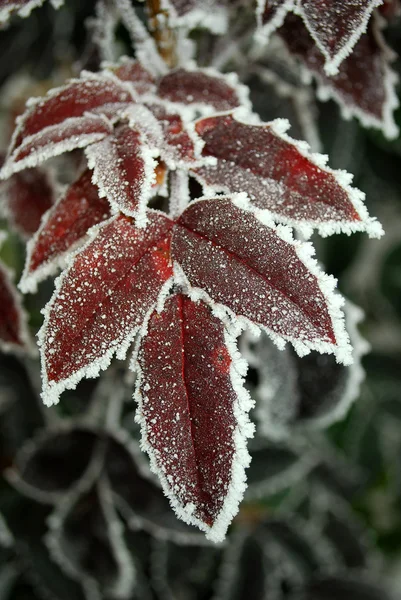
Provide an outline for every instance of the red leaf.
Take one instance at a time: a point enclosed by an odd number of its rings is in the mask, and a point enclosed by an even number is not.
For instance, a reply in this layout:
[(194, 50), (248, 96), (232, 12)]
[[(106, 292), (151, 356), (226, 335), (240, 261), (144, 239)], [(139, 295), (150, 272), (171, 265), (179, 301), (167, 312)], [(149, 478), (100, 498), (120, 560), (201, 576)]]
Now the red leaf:
[[(59, 143), (65, 140), (66, 147), (57, 153), (86, 145), (78, 138), (73, 146), (67, 145), (67, 139), (71, 145), (73, 136), (92, 134), (92, 138), (96, 134), (96, 140), (110, 132), (110, 127), (106, 118), (95, 117), (92, 113), (98, 113), (104, 117), (114, 119), (118, 114), (118, 110), (130, 103), (134, 100), (127, 87), (123, 82), (102, 76), (86, 73), (85, 78), (78, 80), (72, 80), (62, 87), (52, 90), (43, 98), (35, 100), (18, 120), (18, 124), (10, 150), (10, 160), (15, 162), (20, 161), (36, 148), (36, 143), (42, 149), (50, 144)], [(51, 146), (46, 152), (47, 156), (43, 160), (55, 154), (54, 150)], [(27, 158), (23, 166), (34, 166)], [(24, 167), (19, 164), (18, 170)]]
[[(26, 321), (26, 316), (23, 311), (21, 298), (14, 286), (10, 273), (0, 261), (0, 349), (5, 352), (25, 351), (32, 352)], [(0, 237), (0, 243), (4, 238)]]
[(279, 32), (291, 53), (300, 60), (316, 79), (318, 83), (318, 95), (323, 101), (331, 98), (339, 103), (345, 118), (356, 116), (365, 127), (379, 127), (388, 138), (395, 138), (398, 134), (398, 129), (394, 122), (393, 111), (399, 105), (394, 90), (397, 79), (388, 64), (392, 56), (379, 31), (376, 23), (371, 24), (367, 33), (361, 36), (352, 53), (341, 64), (338, 75), (329, 78), (324, 72), (324, 57), (315, 45), (312, 39), (300, 18), (294, 15), (289, 15)]
[(200, 181), (214, 190), (227, 193), (246, 192), (254, 205), (258, 208), (271, 211), (276, 220), (303, 228), (306, 232), (315, 226), (324, 235), (342, 231), (348, 233), (359, 230), (366, 231), (376, 237), (382, 233), (380, 225), (368, 216), (362, 201), (364, 195), (348, 185), (349, 181), (343, 173), (336, 173), (325, 166), (321, 156), (308, 154), (306, 146), (295, 142), (283, 133), (280, 121), (259, 125), (252, 125), (241, 122), (231, 114), (200, 119), (196, 124), (196, 131), (205, 142), (203, 154), (218, 158), (216, 166), (204, 166), (194, 172)]
[(294, 5), (294, 0), (258, 0), (258, 17), (259, 25), (263, 26), (263, 32), (264, 36), (268, 36), (276, 29), (281, 26), (288, 11), (292, 9)]
[(382, 4), (383, 0), (259, 0), (258, 16), (261, 27), (261, 35), (268, 36), (276, 29), (282, 25), (288, 12), (293, 11), (301, 16), (317, 47), (323, 55), (324, 69), (328, 75), (335, 75), (338, 71), (339, 66), (342, 62), (352, 51), (359, 38), (366, 30), (368, 22), (374, 8)]
[(214, 316), (205, 304), (193, 301), (181, 294), (177, 294), (167, 300), (162, 312), (155, 312), (151, 315), (146, 336), (141, 342), (138, 358), (139, 374), (137, 385), (137, 398), (140, 404), (139, 417), (142, 424), (143, 444), (150, 456), (152, 468), (159, 474), (165, 492), (178, 516), (188, 523), (198, 525), (214, 541), (221, 541), (231, 520), (238, 510), (238, 502), (242, 496), (245, 486), (244, 467), (249, 465), (249, 457), (245, 449), (245, 440), (252, 432), (246, 413), (253, 404), (243, 389), (241, 378), (235, 369), (230, 351), (233, 351), (233, 340), (228, 341), (228, 333), (221, 321)]
[(93, 169), (93, 180), (98, 186), (100, 195), (107, 197), (111, 205), (116, 211), (120, 210), (126, 214), (136, 218), (138, 225), (142, 226), (146, 225), (146, 204), (152, 194), (152, 185), (156, 182), (155, 170), (158, 164), (152, 157), (152, 151), (145, 145), (141, 132), (126, 125), (119, 125), (113, 135), (87, 148), (86, 153), (89, 168)]
[(107, 200), (99, 197), (97, 187), (91, 183), (92, 172), (87, 169), (67, 190), (54, 207), (46, 216), (44, 221), (37, 234), (28, 245), (27, 259), (23, 277), (19, 287), (25, 292), (35, 292), (39, 282), (49, 275), (54, 273), (61, 264), (67, 252), (76, 247), (77, 243), (81, 242), (90, 227), (101, 222), (110, 216), (110, 209)]
[(54, 191), (53, 186), (48, 175), (45, 171), (38, 169), (32, 169), (16, 174), (7, 181), (1, 184), (1, 194), (4, 198), (6, 215), (12, 224), (22, 236), (30, 237), (39, 227), (43, 215), (52, 205), (54, 201)]
[(198, 108), (207, 108), (222, 111), (231, 109), (247, 103), (245, 96), (245, 88), (238, 86), (232, 74), (232, 81), (229, 81), (226, 76), (216, 73), (211, 74), (211, 70), (206, 71), (198, 70), (190, 71), (180, 68), (170, 72), (161, 78), (158, 85), (158, 93), (161, 98), (176, 103), (180, 103), (186, 105), (193, 105)]
[(368, 21), (374, 8), (381, 4), (384, 0), (347, 0), (346, 2), (337, 0), (299, 0), (300, 10), (307, 27), (318, 47), (325, 57), (326, 61), (325, 69), (327, 74), (332, 75), (336, 74), (341, 63), (351, 52), (362, 33), (366, 31)]
[(194, 141), (185, 127), (183, 120), (179, 114), (169, 112), (159, 105), (150, 105), (149, 109), (161, 125), (164, 144), (165, 148), (160, 148), (161, 155), (166, 161), (175, 162), (193, 163), (196, 159), (196, 150)]
[(139, 61), (124, 57), (122, 60), (120, 65), (113, 69), (114, 74), (123, 81), (128, 81), (134, 86), (135, 92), (141, 95), (143, 94), (152, 93), (156, 91), (155, 79), (153, 76)]
[[(313, 348), (321, 352), (336, 353), (339, 361), (348, 361), (350, 349), (339, 309), (339, 299), (331, 293), (336, 282), (319, 271), (310, 257), (310, 249), (299, 242), (292, 241), (287, 229), (282, 227), (275, 229), (264, 225), (250, 212), (235, 205), (229, 198), (220, 197), (191, 203), (182, 215), (174, 231), (172, 245), (172, 258), (182, 268), (181, 280), (184, 285), (188, 282), (198, 293), (205, 292), (212, 301), (224, 305), (237, 316), (246, 318), (264, 328), (279, 342), (279, 338), (290, 340), (302, 354)], [(235, 202), (243, 203), (245, 199), (238, 197)], [(180, 282), (179, 270), (175, 275)]]
[(92, 231), (90, 241), (76, 254), (68, 270), (57, 280), (56, 291), (46, 310), (45, 321), (40, 333), (40, 340), (44, 378), (43, 398), (46, 403), (56, 402), (60, 393), (67, 387), (73, 387), (84, 377), (94, 377), (109, 364), (113, 353), (118, 352), (118, 357), (123, 357), (147, 314), (155, 305), (163, 285), (170, 278), (172, 271), (169, 259), (170, 230), (173, 224), (164, 214), (151, 211), (148, 216), (148, 225), (146, 229), (137, 229), (130, 220), (123, 216), (113, 218)]
[(13, 173), (20, 171), (28, 167), (34, 167), (42, 163), (50, 158), (75, 149), (84, 147), (101, 139), (110, 134), (112, 130), (112, 125), (105, 117), (88, 114), (78, 118), (67, 118), (63, 123), (53, 126), (47, 127), (43, 130), (21, 142), (20, 146), (15, 149), (6, 162), (0, 175), (4, 178), (8, 177)]

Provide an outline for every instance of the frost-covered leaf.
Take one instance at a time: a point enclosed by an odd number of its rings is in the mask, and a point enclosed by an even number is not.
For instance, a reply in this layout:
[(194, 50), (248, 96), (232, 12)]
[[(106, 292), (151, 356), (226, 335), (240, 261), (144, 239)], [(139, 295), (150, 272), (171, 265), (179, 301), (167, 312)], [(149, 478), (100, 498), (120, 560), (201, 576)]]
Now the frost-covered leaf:
[(189, 70), (182, 68), (178, 68), (161, 77), (158, 83), (158, 95), (163, 99), (186, 106), (190, 106), (202, 112), (214, 110), (223, 111), (232, 109), (242, 105), (248, 106), (248, 102), (246, 88), (238, 84), (236, 76), (233, 74), (224, 76), (210, 69), (205, 69)]
[(120, 211), (135, 218), (138, 225), (143, 227), (146, 223), (146, 205), (152, 193), (152, 186), (156, 179), (155, 174), (156, 162), (153, 157), (155, 153), (146, 146), (141, 131), (125, 125), (119, 125), (115, 130), (113, 135), (108, 137), (101, 141), (88, 147), (86, 152), (89, 168), (93, 169), (93, 180), (98, 186), (100, 195), (106, 197), (115, 211)]
[(153, 104), (149, 106), (149, 109), (156, 118), (160, 125), (162, 132), (162, 138), (160, 146), (160, 152), (163, 159), (170, 164), (189, 164), (194, 163), (200, 152), (199, 140), (193, 138), (194, 134), (189, 132), (179, 114), (170, 112), (166, 110), (160, 105)]
[(238, 195), (234, 199), (223, 197), (192, 202), (179, 219), (173, 235), (172, 250), (173, 260), (179, 263), (176, 276), (184, 285), (189, 283), (201, 296), (205, 293), (215, 302), (224, 305), (239, 317), (244, 317), (267, 330), (275, 342), (282, 345), (283, 339), (291, 341), (301, 355), (311, 349), (336, 354), (338, 360), (348, 362), (350, 349), (339, 311), (341, 301), (333, 292), (335, 281), (318, 270), (317, 266), (311, 257), (310, 246), (292, 240), (289, 230), (281, 226), (277, 228), (265, 225), (248, 209), (246, 197)]
[(324, 0), (324, 3), (320, 0), (258, 0), (258, 11), (259, 35), (261, 39), (265, 39), (275, 30), (282, 25), (288, 12), (293, 11), (301, 16), (315, 44), (323, 56), (324, 68), (327, 75), (334, 75), (338, 73), (338, 67), (353, 50), (360, 37), (366, 30), (368, 22), (374, 9), (382, 4), (384, 0)]
[(244, 469), (250, 461), (245, 448), (245, 441), (252, 433), (253, 429), (248, 420), (247, 412), (253, 404), (242, 387), (235, 341), (218, 318), (212, 315), (210, 308), (201, 302), (195, 302), (180, 293), (167, 299), (162, 312), (154, 312), (150, 318), (146, 336), (141, 342), (138, 354), (139, 373), (137, 386), (138, 418), (142, 427), (142, 445), (150, 456), (152, 469), (157, 473), (177, 515), (185, 521), (198, 526), (207, 533), (207, 537), (214, 541), (221, 541), (231, 520), (238, 510), (238, 503), (243, 494), (245, 485)]
[(196, 130), (205, 143), (202, 155), (217, 157), (217, 164), (195, 170), (196, 177), (209, 189), (226, 193), (246, 192), (256, 208), (271, 212), (274, 218), (309, 232), (315, 227), (324, 235), (341, 232), (366, 231), (374, 237), (380, 236), (382, 232), (381, 226), (373, 219), (369, 217), (363, 203), (364, 193), (349, 186), (351, 178), (346, 172), (334, 171), (325, 166), (325, 157), (310, 153), (306, 144), (293, 140), (285, 134), (287, 123), (279, 120), (259, 125), (242, 122), (236, 112), (223, 115), (208, 117), (197, 121)]
[[(7, 22), (7, 21), (13, 13), (18, 13), (18, 15), (22, 17), (26, 17), (30, 14), (33, 9), (42, 5), (45, 0), (0, 0), (0, 24)], [(60, 7), (63, 3), (63, 0), (51, 0), (52, 5), (56, 8)]]
[(53, 156), (97, 141), (111, 132), (111, 124), (109, 120), (117, 117), (118, 111), (135, 100), (125, 82), (113, 78), (85, 73), (82, 79), (70, 81), (62, 87), (51, 90), (45, 97), (31, 101), (23, 115), (17, 119), (17, 125), (9, 152), (9, 156), (3, 168), (3, 176), (7, 176), (28, 166), (34, 166)]
[(338, 71), (338, 67), (342, 62), (352, 51), (359, 38), (366, 30), (368, 21), (374, 9), (381, 4), (384, 0), (347, 0), (346, 2), (337, 0), (327, 0), (323, 3), (319, 0), (298, 0), (300, 12), (307, 27), (316, 44), (325, 57), (325, 70), (328, 75), (335, 75)]
[[(22, 300), (12, 280), (11, 273), (1, 261), (0, 264), (0, 347), (2, 351), (9, 352), (21, 351), (28, 352), (32, 351), (25, 313), (22, 306)], [(0, 234), (0, 246), (4, 238)]]
[(300, 17), (289, 14), (279, 32), (291, 54), (299, 59), (308, 73), (314, 76), (318, 84), (318, 97), (322, 100), (334, 99), (340, 105), (344, 118), (357, 117), (364, 126), (379, 128), (390, 139), (398, 136), (398, 129), (394, 121), (393, 112), (398, 105), (398, 101), (395, 93), (396, 76), (390, 67), (393, 54), (386, 45), (379, 29), (379, 23), (374, 20), (370, 23), (367, 33), (363, 34), (355, 46), (352, 53), (341, 63), (338, 74), (329, 78), (324, 71), (324, 56), (318, 49)]
[(92, 230), (89, 242), (75, 255), (68, 270), (58, 278), (55, 294), (46, 309), (46, 316), (40, 335), (44, 382), (43, 398), (46, 403), (56, 402), (60, 393), (67, 387), (74, 387), (84, 377), (96, 377), (100, 370), (107, 367), (113, 354), (118, 351), (119, 358), (124, 356), (138, 329), (142, 324), (148, 311), (155, 305), (163, 285), (170, 278), (172, 270), (169, 261), (169, 231), (173, 223), (161, 213), (149, 212), (147, 229), (137, 229), (128, 217), (121, 216), (115, 217)]
[(81, 479), (91, 460), (98, 439), (95, 431), (77, 426), (63, 429), (43, 430), (38, 436), (27, 442), (17, 455), (13, 468), (8, 474), (8, 480), (24, 494), (42, 502), (51, 503), (59, 501), (67, 491)]
[[(49, 275), (54, 273), (62, 263), (67, 253), (81, 242), (90, 227), (110, 217), (110, 208), (106, 199), (99, 197), (98, 189), (92, 182), (92, 172), (87, 170), (74, 182), (68, 188), (55, 205), (46, 215), (38, 232), (28, 244), (26, 264), (23, 276), (19, 286), (24, 291), (36, 292), (37, 284)], [(15, 174), (12, 179), (19, 176)]]
[(3, 178), (29, 167), (34, 167), (41, 164), (50, 158), (95, 142), (110, 134), (112, 130), (111, 123), (103, 116), (92, 115), (88, 113), (81, 117), (73, 118), (68, 118), (58, 125), (46, 127), (37, 133), (22, 140), (20, 145), (14, 150), (5, 163), (1, 172)]
[(8, 181), (0, 183), (0, 201), (3, 205), (0, 209), (8, 219), (11, 225), (24, 237), (29, 237), (38, 229), (43, 215), (53, 204), (55, 192), (53, 184), (48, 174), (44, 171), (40, 169), (32, 169), (13, 175)]
[(135, 570), (131, 556), (124, 542), (123, 525), (115, 510), (110, 489), (107, 480), (100, 478), (96, 483), (87, 489), (78, 487), (59, 504), (49, 519), (50, 530), (46, 538), (46, 542), (55, 561), (66, 570), (71, 577), (78, 581), (87, 580), (87, 584), (91, 582), (106, 595), (123, 599), (132, 597), (133, 586), (135, 582)]
[(261, 29), (259, 32), (260, 37), (264, 39), (268, 38), (272, 32), (276, 30), (280, 26), (281, 26), (288, 11), (292, 9), (295, 4), (295, 0), (257, 0), (257, 10), (258, 24)]
[(140, 61), (131, 59), (127, 57), (123, 57), (121, 60), (119, 65), (115, 67), (111, 67), (115, 75), (123, 81), (128, 81), (134, 88), (136, 93), (141, 95), (144, 94), (154, 93), (156, 89), (156, 82), (155, 78), (144, 66)]

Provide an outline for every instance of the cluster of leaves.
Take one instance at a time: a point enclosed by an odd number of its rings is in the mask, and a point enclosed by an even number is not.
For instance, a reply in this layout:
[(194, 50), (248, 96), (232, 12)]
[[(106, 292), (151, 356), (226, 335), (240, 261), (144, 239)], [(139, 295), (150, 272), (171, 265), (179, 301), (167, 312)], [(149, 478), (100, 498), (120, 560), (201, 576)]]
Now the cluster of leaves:
[[(291, 440), (273, 442), (262, 436), (255, 437), (250, 448), (252, 459), (245, 503), (225, 546), (208, 545), (200, 532), (175, 518), (157, 481), (152, 475), (139, 450), (139, 432), (133, 422), (129, 383), (125, 383), (121, 369), (112, 369), (103, 381), (82, 383), (75, 391), (67, 392), (66, 402), (44, 411), (27, 373), (18, 360), (3, 355), (1, 361), (2, 407), (0, 421), (2, 466), (0, 512), (1, 577), (4, 598), (104, 599), (155, 599), (183, 597), (220, 599), (253, 597), (263, 599), (270, 594), (280, 600), (304, 598), (330, 599), (333, 593), (345, 598), (390, 599), (384, 587), (376, 584), (371, 574), (379, 565), (373, 539), (351, 507), (367, 487), (365, 473), (356, 463), (348, 462), (309, 428), (305, 435), (290, 435)], [(351, 367), (342, 367), (341, 379), (326, 377), (315, 383), (315, 392), (332, 396), (332, 407), (343, 401), (342, 380)]]
[[(26, 426), (17, 398), (5, 399), (3, 434), (5, 441), (4, 518), (4, 576), (9, 596), (25, 593), (27, 597), (128, 598), (215, 598), (270, 597), (279, 599), (386, 598), (367, 571), (379, 566), (363, 526), (354, 515), (353, 504), (377, 530), (366, 504), (366, 466), (347, 463), (316, 430), (342, 418), (358, 395), (363, 373), (360, 360), (367, 348), (356, 331), (359, 313), (347, 306), (345, 327), (334, 279), (324, 274), (312, 257), (312, 246), (303, 240), (316, 231), (321, 234), (364, 232), (380, 238), (382, 226), (366, 212), (363, 194), (351, 186), (349, 174), (328, 168), (325, 158), (287, 135), (288, 124), (281, 118), (264, 123), (251, 108), (248, 89), (233, 76), (179, 58), (191, 52), (188, 38), (177, 39), (179, 64), (169, 71), (128, 1), (100, 1), (90, 29), (96, 51), (95, 72), (86, 72), (28, 103), (15, 128), (2, 168), (3, 211), (12, 228), (28, 240), (26, 265), (19, 286), (22, 292), (33, 292), (61, 269), (39, 336), (42, 362), (43, 399), (48, 406), (64, 400), (43, 414), (30, 387), (33, 421)], [(211, 64), (229, 65), (250, 85), (250, 95), (265, 120), (277, 116), (266, 107), (266, 83), (295, 117), (295, 129), (316, 150), (324, 146), (313, 112), (315, 79), (319, 99), (335, 99), (346, 117), (356, 116), (362, 124), (379, 128), (389, 139), (395, 137), (395, 76), (389, 64), (391, 55), (382, 38), (385, 23), (399, 11), (397, 2), (328, 2), (324, 15), (314, 2), (258, 2), (256, 36), (244, 36), (247, 62), (238, 55), (238, 32), (230, 27), (241, 13), (252, 15), (251, 34), (256, 33), (252, 2), (187, 2), (168, 0), (161, 3), (171, 26), (190, 30), (201, 23), (222, 36), (211, 41)], [(1, 271), (2, 349), (33, 352), (19, 296), (6, 269)], [(121, 19), (135, 43), (136, 59), (124, 58), (99, 67), (98, 58), (116, 58), (111, 37)], [(193, 524), (212, 541), (221, 542), (245, 492), (244, 505), (224, 546), (211, 547)], [(2, 19), (15, 11), (24, 16), (37, 2), (4, 2)], [(109, 366), (113, 356), (124, 360), (132, 345), (132, 357), (119, 371), (114, 364), (96, 387), (90, 380)], [(6, 387), (18, 389), (13, 370), (26, 382), (16, 363), (5, 359)], [(7, 427), (20, 417), (24, 425), (10, 447)], [(19, 515), (24, 511), (37, 517), (21, 525)], [(138, 407), (134, 419), (131, 397), (133, 387)], [(343, 446), (344, 432), (340, 429), (334, 442)], [(149, 454), (150, 466), (139, 447)]]

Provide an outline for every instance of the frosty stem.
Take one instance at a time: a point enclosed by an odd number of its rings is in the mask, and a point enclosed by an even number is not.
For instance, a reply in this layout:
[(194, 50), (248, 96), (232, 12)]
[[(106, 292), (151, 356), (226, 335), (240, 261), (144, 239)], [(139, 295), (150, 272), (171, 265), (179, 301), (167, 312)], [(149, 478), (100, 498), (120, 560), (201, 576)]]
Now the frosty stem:
[(147, 0), (147, 5), (149, 17), (149, 28), (155, 40), (159, 54), (170, 68), (176, 66), (177, 61), (176, 48), (176, 33), (168, 26), (168, 12), (161, 8), (160, 0)]

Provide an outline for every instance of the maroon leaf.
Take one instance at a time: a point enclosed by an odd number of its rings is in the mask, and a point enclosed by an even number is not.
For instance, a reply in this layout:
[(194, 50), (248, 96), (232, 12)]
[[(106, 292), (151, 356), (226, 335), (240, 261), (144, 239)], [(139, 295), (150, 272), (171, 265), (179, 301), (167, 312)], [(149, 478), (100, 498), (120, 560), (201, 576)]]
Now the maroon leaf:
[(324, 69), (328, 75), (335, 75), (338, 71), (339, 66), (342, 62), (352, 51), (359, 38), (366, 30), (368, 22), (374, 8), (382, 4), (384, 0), (259, 0), (258, 15), (258, 20), (261, 27), (260, 34), (264, 37), (268, 36), (275, 30), (282, 25), (288, 12), (293, 11), (300, 15), (319, 50), (323, 56)]
[(96, 377), (101, 369), (105, 369), (117, 350), (119, 358), (124, 356), (136, 332), (143, 322), (149, 310), (153, 308), (164, 284), (171, 276), (172, 270), (169, 260), (170, 230), (173, 224), (164, 214), (152, 211), (148, 216), (148, 225), (146, 229), (137, 229), (128, 217), (121, 216), (115, 217), (92, 230), (90, 240), (74, 258), (68, 270), (57, 280), (56, 291), (46, 310), (45, 321), (40, 333), (40, 340), (44, 378), (43, 400), (49, 404), (56, 402), (60, 393), (67, 387), (73, 387), (84, 377)]
[[(19, 119), (10, 150), (10, 156), (4, 170), (6, 175), (26, 167), (35, 165), (50, 157), (98, 140), (110, 133), (110, 125), (108, 118), (114, 119), (118, 114), (118, 110), (133, 102), (133, 98), (124, 82), (105, 77), (86, 73), (84, 79), (70, 81), (65, 86), (50, 91), (46, 97), (33, 102)], [(100, 113), (98, 117), (94, 113)]]
[(281, 26), (288, 11), (292, 9), (294, 5), (294, 0), (258, 0), (258, 17), (259, 25), (263, 27), (263, 35), (268, 36), (280, 26)]
[(84, 147), (101, 139), (111, 133), (112, 125), (105, 117), (88, 114), (78, 118), (69, 118), (59, 125), (48, 127), (23, 141), (7, 160), (0, 175), (5, 178), (28, 167), (36, 167), (50, 158), (75, 149)]
[(156, 91), (155, 79), (153, 76), (139, 61), (124, 57), (122, 60), (120, 65), (113, 69), (114, 74), (123, 81), (128, 81), (134, 86), (135, 92), (141, 95), (154, 92)]
[[(315, 348), (320, 352), (335, 353), (341, 363), (349, 360), (350, 347), (339, 310), (339, 300), (332, 292), (336, 282), (319, 271), (305, 245), (292, 241), (288, 230), (282, 227), (275, 229), (262, 224), (252, 213), (235, 205), (230, 198), (220, 197), (191, 203), (182, 215), (174, 231), (172, 245), (172, 259), (177, 261), (183, 273), (177, 269), (176, 280), (195, 288), (195, 293), (205, 293), (213, 302), (224, 305), (238, 317), (244, 317), (266, 329), (279, 344), (282, 339), (290, 340), (301, 354)], [(236, 202), (246, 206), (246, 199), (237, 196)]]
[(91, 180), (92, 172), (87, 169), (67, 190), (54, 207), (46, 216), (44, 221), (37, 234), (28, 245), (27, 259), (23, 277), (19, 287), (25, 292), (36, 292), (37, 283), (56, 271), (57, 267), (61, 266), (67, 252), (76, 247), (78, 243), (82, 241), (89, 228), (96, 224), (101, 222), (110, 216), (110, 209), (107, 200), (99, 197), (98, 190)]
[(349, 0), (345, 2), (341, 0), (299, 0), (300, 10), (307, 27), (318, 47), (325, 57), (326, 61), (325, 69), (327, 74), (334, 75), (338, 72), (338, 68), (341, 63), (351, 52), (362, 33), (366, 31), (368, 21), (374, 8), (382, 4), (384, 0)]
[(167, 300), (162, 312), (155, 311), (150, 318), (147, 335), (141, 342), (138, 358), (140, 373), (137, 386), (137, 398), (140, 404), (139, 417), (142, 424), (143, 444), (150, 456), (153, 470), (159, 474), (165, 492), (178, 516), (188, 523), (195, 524), (208, 533), (207, 537), (215, 541), (221, 541), (231, 520), (238, 510), (238, 502), (242, 496), (245, 486), (244, 467), (249, 465), (249, 456), (245, 449), (245, 440), (253, 431), (246, 414), (253, 404), (244, 389), (231, 353), (235, 346), (222, 322), (213, 315), (209, 307), (201, 302), (194, 302), (182, 294), (176, 294)]
[(155, 170), (158, 164), (152, 157), (152, 151), (145, 145), (141, 132), (126, 125), (119, 125), (112, 136), (90, 146), (86, 151), (89, 166), (93, 171), (93, 180), (98, 186), (100, 195), (107, 197), (111, 205), (116, 211), (120, 210), (126, 214), (135, 217), (139, 226), (144, 226), (146, 222), (146, 204), (152, 194), (152, 186), (156, 180)]
[(294, 15), (289, 15), (279, 32), (291, 53), (301, 61), (310, 73), (316, 78), (318, 85), (318, 93), (321, 100), (333, 99), (339, 103), (345, 118), (356, 116), (365, 127), (379, 127), (388, 138), (395, 138), (398, 134), (398, 129), (394, 122), (393, 113), (398, 104), (394, 89), (397, 79), (389, 66), (389, 62), (392, 56), (379, 31), (376, 23), (371, 24), (366, 34), (362, 35), (353, 50), (352, 54), (345, 59), (340, 66), (338, 75), (329, 78), (324, 72), (324, 57), (314, 43), (304, 24), (300, 18)]
[(380, 225), (369, 217), (362, 201), (364, 194), (348, 186), (349, 180), (343, 172), (336, 173), (325, 166), (321, 156), (308, 154), (306, 146), (294, 141), (283, 133), (282, 122), (276, 121), (269, 124), (253, 125), (241, 122), (232, 113), (199, 120), (196, 124), (196, 131), (206, 143), (202, 154), (217, 157), (217, 165), (201, 167), (194, 172), (199, 180), (214, 191), (222, 191), (226, 193), (246, 192), (254, 205), (258, 208), (271, 211), (277, 220), (302, 228), (307, 234), (314, 226), (324, 235), (342, 231), (348, 233), (359, 230), (366, 231), (375, 238), (382, 233)]
[[(21, 299), (12, 281), (11, 275), (7, 268), (0, 262), (0, 349), (5, 352), (21, 351), (26, 351), (31, 352), (31, 346), (28, 333), (25, 313), (23, 312)], [(0, 236), (0, 243), (5, 237)]]
[(181, 68), (168, 73), (159, 80), (158, 89), (158, 93), (161, 98), (176, 103), (192, 106), (202, 109), (213, 109), (221, 111), (228, 110), (248, 103), (244, 86), (239, 86), (233, 73), (229, 78), (211, 70), (195, 70), (191, 71)]
[(0, 194), (3, 196), (3, 201), (5, 205), (5, 213), (11, 223), (21, 235), (28, 237), (32, 235), (39, 227), (43, 215), (52, 205), (54, 201), (54, 191), (52, 183), (48, 175), (45, 171), (38, 169), (31, 169), (14, 175), (7, 181), (1, 184)]
[(149, 105), (149, 109), (158, 121), (162, 129), (163, 142), (160, 151), (163, 159), (173, 164), (177, 162), (192, 163), (196, 161), (198, 150), (195, 146), (195, 142), (187, 130), (181, 117), (179, 114), (169, 112), (159, 105)]

